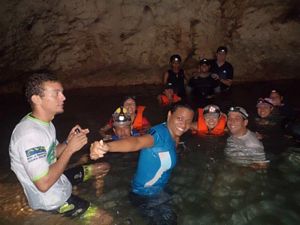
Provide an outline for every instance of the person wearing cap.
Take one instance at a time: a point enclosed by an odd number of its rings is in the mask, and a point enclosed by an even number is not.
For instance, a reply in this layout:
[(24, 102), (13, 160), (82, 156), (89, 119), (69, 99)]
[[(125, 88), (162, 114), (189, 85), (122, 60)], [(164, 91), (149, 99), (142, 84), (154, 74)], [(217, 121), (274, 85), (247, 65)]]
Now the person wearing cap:
[(169, 208), (171, 197), (167, 191), (166, 186), (170, 177), (172, 170), (175, 166), (177, 161), (176, 148), (180, 138), (185, 132), (189, 130), (193, 120), (194, 112), (190, 106), (178, 103), (174, 105), (168, 113), (167, 121), (151, 128), (147, 134), (137, 137), (131, 137), (124, 139), (107, 143), (100, 141), (95, 141), (91, 146), (91, 159), (96, 159), (102, 156), (108, 152), (129, 152), (140, 151), (136, 174), (133, 179), (131, 192), (130, 196), (133, 204), (139, 207), (143, 214), (151, 220), (149, 224), (176, 224), (176, 215), (173, 210)]
[(132, 129), (132, 126), (131, 119), (130, 115), (124, 107), (119, 107), (114, 113), (112, 116), (113, 120), (113, 129), (114, 135), (112, 135), (111, 139), (113, 140), (117, 140), (125, 138), (132, 136), (139, 136), (139, 133), (134, 129)]
[(261, 168), (265, 168), (268, 164), (268, 160), (266, 160), (266, 157), (263, 144), (259, 141), (255, 134), (247, 128), (248, 122), (248, 114), (244, 108), (237, 106), (233, 107), (230, 107), (227, 117), (227, 126), (230, 132), (230, 136), (227, 140), (225, 151), (226, 158), (230, 161), (244, 166), (248, 166), (257, 169)]
[(260, 118), (266, 120), (271, 118), (272, 112), (274, 108), (274, 106), (272, 100), (273, 99), (267, 98), (259, 98), (256, 105), (257, 109), (257, 113), (259, 117)]
[(188, 83), (188, 85), (191, 89), (191, 93), (193, 98), (196, 102), (205, 102), (205, 99), (211, 98), (214, 94), (214, 90), (218, 85), (218, 84), (211, 76), (209, 59), (204, 58), (202, 59), (201, 59), (198, 65), (198, 70), (192, 73), (192, 77), (190, 79)]
[(162, 94), (158, 95), (157, 99), (158, 99), (159, 104), (163, 106), (167, 106), (178, 102), (181, 100), (181, 96), (180, 98), (174, 91), (174, 85), (171, 83), (167, 83), (165, 86)]
[(219, 136), (224, 134), (226, 125), (226, 121), (227, 119), (225, 114), (221, 112), (219, 107), (216, 105), (208, 105), (203, 108), (198, 108), (198, 120), (192, 124), (191, 129), (192, 131), (196, 131), (198, 134), (203, 135), (208, 135)]
[(227, 47), (223, 46), (218, 47), (218, 48), (216, 52), (216, 59), (212, 61), (211, 70), (213, 79), (214, 78), (217, 82), (218, 80), (219, 85), (216, 89), (215, 87), (215, 92), (221, 92), (229, 90), (232, 84), (233, 78), (233, 67), (226, 59), (228, 51)]
[(169, 62), (171, 66), (171, 69), (164, 73), (163, 80), (163, 85), (165, 85), (169, 83), (171, 83), (174, 85), (174, 89), (178, 96), (182, 98), (184, 98), (186, 95), (185, 85), (186, 81), (185, 73), (183, 69), (181, 67), (181, 60), (182, 62), (180, 55), (175, 54), (170, 57), (170, 61)]
[[(127, 111), (130, 115), (132, 123), (132, 128), (136, 130), (140, 133), (145, 133), (150, 127), (151, 126), (149, 121), (144, 115), (144, 111), (146, 107), (141, 105), (137, 106), (136, 103), (136, 97), (134, 96), (125, 96), (122, 102), (123, 102), (123, 106)], [(100, 128), (99, 132), (102, 137), (108, 137), (109, 133), (113, 127), (113, 118), (111, 118), (106, 125), (101, 128)]]

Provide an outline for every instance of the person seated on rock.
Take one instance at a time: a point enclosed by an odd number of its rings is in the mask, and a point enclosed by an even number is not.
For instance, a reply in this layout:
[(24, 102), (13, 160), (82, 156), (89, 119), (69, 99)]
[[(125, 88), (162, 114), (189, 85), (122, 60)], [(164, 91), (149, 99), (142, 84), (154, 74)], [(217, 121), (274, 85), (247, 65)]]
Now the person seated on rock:
[(163, 91), (162, 94), (158, 95), (157, 99), (158, 99), (159, 104), (163, 106), (168, 106), (175, 103), (179, 102), (181, 100), (181, 96), (180, 98), (175, 92), (174, 89), (174, 85), (171, 83), (167, 83), (165, 86)]
[(219, 107), (216, 105), (207, 105), (206, 107), (202, 108), (198, 108), (198, 117), (197, 121), (192, 124), (191, 129), (194, 132), (196, 132), (201, 135), (208, 135), (219, 136), (224, 134), (226, 125), (226, 121), (227, 119), (225, 114), (221, 112)]
[(219, 46), (216, 52), (216, 59), (212, 61), (211, 68), (212, 76), (218, 83), (219, 84), (217, 88), (215, 88), (215, 92), (217, 93), (226, 91), (230, 90), (231, 84), (232, 86), (233, 76), (233, 67), (230, 63), (226, 61), (228, 51), (227, 47), (223, 46)]
[(214, 89), (218, 86), (218, 82), (214, 80), (211, 76), (210, 68), (210, 64), (208, 59), (204, 58), (205, 59), (201, 59), (198, 66), (198, 70), (192, 73), (192, 77), (190, 79), (188, 83), (188, 85), (191, 89), (191, 93), (193, 100), (198, 101), (204, 100), (213, 97), (214, 93)]
[(186, 96), (186, 92), (185, 87), (186, 79), (184, 70), (181, 67), (181, 60), (182, 62), (180, 55), (175, 54), (170, 57), (170, 61), (171, 69), (170, 69), (164, 73), (163, 80), (163, 85), (168, 85), (166, 84), (171, 83), (174, 85), (174, 89), (178, 96), (182, 98), (185, 98)]
[(248, 166), (255, 169), (266, 168), (268, 164), (268, 160), (266, 160), (266, 157), (263, 144), (259, 141), (255, 134), (247, 129), (248, 121), (248, 114), (244, 108), (237, 106), (233, 107), (230, 107), (227, 117), (227, 126), (230, 132), (230, 136), (227, 140), (225, 151), (225, 155), (228, 160), (234, 163), (244, 166)]
[[(145, 133), (150, 127), (151, 126), (149, 120), (142, 114), (144, 114), (145, 106), (136, 106), (136, 97), (134, 96), (125, 96), (123, 102), (123, 106), (127, 111), (130, 115), (132, 123), (132, 128), (136, 130), (140, 133)], [(103, 127), (101, 128), (99, 132), (102, 137), (105, 137), (113, 127), (113, 118), (111, 118), (107, 124)]]

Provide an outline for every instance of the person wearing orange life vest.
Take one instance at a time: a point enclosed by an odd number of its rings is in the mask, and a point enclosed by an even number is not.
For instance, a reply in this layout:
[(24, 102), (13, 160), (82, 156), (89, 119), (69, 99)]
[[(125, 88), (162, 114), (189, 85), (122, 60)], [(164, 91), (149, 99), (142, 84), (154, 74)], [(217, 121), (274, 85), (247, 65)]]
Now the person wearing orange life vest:
[(161, 104), (163, 106), (167, 106), (172, 104), (175, 103), (179, 102), (181, 99), (174, 91), (174, 85), (171, 83), (167, 83), (164, 88), (164, 90), (162, 94), (158, 95), (157, 99), (158, 99), (159, 104)]
[[(130, 114), (132, 123), (132, 128), (136, 130), (140, 133), (143, 133), (150, 128), (151, 125), (149, 121), (143, 114), (146, 107), (144, 106), (136, 106), (136, 97), (134, 96), (125, 96), (124, 100), (123, 101), (123, 106), (127, 111)], [(113, 127), (113, 118), (111, 118), (107, 124), (103, 127), (101, 128), (99, 132), (101, 136), (105, 138), (109, 132)]]
[(197, 122), (194, 122), (191, 129), (194, 131), (198, 132), (198, 134), (207, 135), (213, 135), (218, 136), (223, 135), (225, 131), (227, 116), (221, 112), (219, 107), (215, 105), (208, 105), (203, 108), (198, 108), (198, 118)]

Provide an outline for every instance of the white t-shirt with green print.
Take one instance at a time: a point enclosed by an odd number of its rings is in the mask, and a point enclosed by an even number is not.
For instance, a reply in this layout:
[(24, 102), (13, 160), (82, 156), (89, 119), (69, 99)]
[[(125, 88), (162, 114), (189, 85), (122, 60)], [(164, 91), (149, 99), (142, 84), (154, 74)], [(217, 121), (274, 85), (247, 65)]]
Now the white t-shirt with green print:
[(40, 192), (36, 187), (33, 182), (48, 174), (49, 166), (56, 161), (56, 153), (55, 149), (57, 144), (55, 127), (51, 122), (47, 123), (34, 118), (29, 114), (23, 118), (15, 128), (11, 137), (9, 150), (11, 162), (11, 169), (13, 170), (21, 184), (27, 197), (30, 207), (34, 209), (52, 210), (61, 206), (70, 196), (72, 191), (72, 187), (65, 175), (61, 175), (59, 179), (55, 183), (47, 192)]

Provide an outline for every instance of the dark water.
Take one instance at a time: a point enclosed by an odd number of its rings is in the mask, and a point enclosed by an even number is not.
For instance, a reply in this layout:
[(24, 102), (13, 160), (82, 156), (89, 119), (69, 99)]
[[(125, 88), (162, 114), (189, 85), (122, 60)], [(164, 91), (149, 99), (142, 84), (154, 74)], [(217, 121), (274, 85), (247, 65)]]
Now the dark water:
[[(255, 171), (250, 169), (237, 167), (225, 161), (223, 153), (226, 137), (201, 137), (188, 134), (184, 135), (183, 140), (185, 144), (180, 146), (179, 161), (173, 173), (168, 186), (173, 191), (174, 208), (178, 216), (178, 223), (184, 225), (202, 225), (213, 224), (217, 225), (284, 224), (300, 224), (300, 155), (299, 146), (292, 140), (271, 130), (264, 140), (265, 149), (268, 157), (271, 161), (270, 167), (266, 170)], [(137, 95), (138, 103), (147, 106), (147, 115), (153, 125), (164, 120), (166, 112), (157, 105), (156, 96), (159, 91), (159, 87), (151, 86), (140, 86), (123, 88), (95, 88), (66, 91), (65, 113), (56, 117), (54, 123), (57, 129), (58, 140), (64, 140), (71, 127), (77, 123), (84, 127), (88, 127), (91, 131), (89, 137), (90, 142), (99, 139), (98, 130), (107, 121), (114, 109), (118, 107), (122, 99), (121, 95)], [(7, 95), (1, 96), (0, 103), (1, 136), (0, 147), (0, 224), (10, 225), (21, 224), (47, 225), (90, 224), (86, 221), (65, 219), (59, 216), (37, 211), (32, 211), (27, 205), (26, 199), (20, 186), (14, 174), (9, 169), (8, 147), (10, 135), (17, 122), (30, 110), (22, 95)], [(118, 154), (110, 153), (100, 160), (111, 163), (111, 170), (104, 180), (91, 180), (77, 186), (74, 192), (110, 214), (114, 219), (114, 223), (119, 225), (132, 224), (142, 225), (147, 223), (131, 205), (128, 198), (128, 193), (130, 189), (130, 181), (134, 173), (137, 160), (138, 153)], [(300, 109), (300, 103), (298, 99), (300, 95), (299, 80), (284, 81), (268, 83), (251, 83), (236, 85), (230, 93), (212, 100), (225, 109), (232, 105), (239, 105), (244, 107), (250, 112), (250, 116), (255, 117), (255, 104), (258, 97), (265, 97), (273, 86), (279, 87), (285, 91), (285, 100), (297, 109)], [(79, 163), (88, 153), (88, 146), (72, 157), (72, 163)]]

